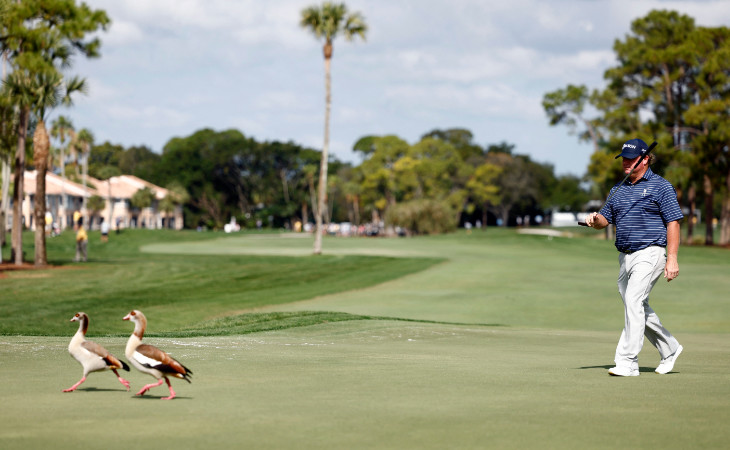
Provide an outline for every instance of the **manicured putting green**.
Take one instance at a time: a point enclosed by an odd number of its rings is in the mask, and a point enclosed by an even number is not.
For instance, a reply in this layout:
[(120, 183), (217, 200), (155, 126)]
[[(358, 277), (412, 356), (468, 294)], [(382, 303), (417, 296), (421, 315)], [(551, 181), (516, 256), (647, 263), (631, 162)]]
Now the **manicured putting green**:
[[(151, 338), (145, 340), (167, 350), (196, 372), (191, 385), (174, 379), (178, 398), (170, 402), (158, 399), (168, 392), (163, 385), (142, 398), (132, 396), (134, 391), (154, 379), (136, 372), (124, 373), (134, 389), (128, 394), (111, 373), (93, 373), (77, 392), (65, 394), (60, 391), (79, 379), (82, 369), (66, 352), (67, 339), (55, 337), (0, 337), (0, 372), (3, 382), (0, 445), (3, 449), (55, 448), (208, 448), (616, 448), (618, 441), (631, 448), (723, 448), (729, 437), (730, 410), (727, 406), (730, 343), (724, 335), (688, 335), (683, 342), (687, 349), (673, 374), (661, 376), (651, 372), (659, 358), (647, 348), (640, 378), (615, 378), (607, 375), (616, 333), (542, 330), (377, 321), (350, 321), (240, 336), (173, 339)], [(98, 338), (112, 352), (123, 353), (125, 338)]]

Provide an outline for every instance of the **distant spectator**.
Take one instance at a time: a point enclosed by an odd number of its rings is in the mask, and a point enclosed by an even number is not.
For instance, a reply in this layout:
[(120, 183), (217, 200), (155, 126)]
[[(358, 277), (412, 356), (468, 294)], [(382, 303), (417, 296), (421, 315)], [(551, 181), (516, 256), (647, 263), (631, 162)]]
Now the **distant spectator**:
[(108, 242), (109, 227), (109, 223), (105, 221), (103, 217), (101, 219), (100, 232), (101, 230), (101, 241), (104, 242)]
[(85, 229), (83, 225), (83, 221), (80, 219), (77, 223), (76, 246), (76, 256), (74, 261), (79, 262), (80, 260), (87, 261), (87, 249), (88, 237)]
[(52, 230), (53, 218), (53, 217), (50, 211), (46, 211), (45, 216), (45, 232), (47, 236), (51, 235)]

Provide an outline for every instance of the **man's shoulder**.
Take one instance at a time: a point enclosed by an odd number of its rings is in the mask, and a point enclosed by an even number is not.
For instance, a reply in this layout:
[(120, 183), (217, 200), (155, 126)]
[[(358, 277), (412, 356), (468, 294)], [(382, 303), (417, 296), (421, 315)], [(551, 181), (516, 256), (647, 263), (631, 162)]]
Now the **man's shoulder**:
[(669, 187), (673, 189), (673, 185), (667, 180), (658, 174), (654, 172), (650, 172), (652, 173), (648, 174), (647, 180), (651, 182), (659, 185), (663, 187)]

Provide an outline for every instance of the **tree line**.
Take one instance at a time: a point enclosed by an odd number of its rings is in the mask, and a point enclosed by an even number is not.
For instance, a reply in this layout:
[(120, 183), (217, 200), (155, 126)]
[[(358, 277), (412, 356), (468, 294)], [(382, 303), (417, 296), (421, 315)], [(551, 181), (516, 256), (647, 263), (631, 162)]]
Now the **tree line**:
[[(328, 178), (322, 213), (324, 222), (349, 222), (356, 225), (383, 222), (406, 229), (411, 233), (432, 233), (450, 231), (463, 222), (490, 224), (514, 224), (517, 217), (542, 215), (553, 209), (574, 210), (582, 208), (589, 197), (577, 176), (555, 176), (552, 165), (532, 161), (529, 156), (514, 154), (514, 146), (505, 142), (483, 146), (474, 143), (472, 132), (463, 128), (426, 132), (418, 142), (411, 144), (396, 136), (366, 136), (356, 142), (353, 149), (363, 160), (357, 165), (329, 157)], [(167, 188), (184, 188), (187, 199), (184, 203), (186, 227), (220, 228), (233, 217), (245, 227), (265, 226), (294, 228), (295, 223), (315, 222), (319, 207), (318, 194), (321, 151), (304, 147), (292, 142), (269, 141), (259, 142), (237, 130), (216, 131), (204, 128), (188, 136), (171, 139), (159, 154), (145, 147), (124, 147), (106, 142), (91, 149), (89, 160), (89, 175), (102, 179), (121, 173), (131, 174)]]
[(680, 204), (686, 207), (690, 220), (685, 221), (687, 241), (693, 236), (695, 211), (701, 208), (705, 221), (705, 244), (713, 245), (713, 217), (720, 217), (720, 244), (730, 244), (730, 30), (726, 27), (702, 27), (696, 25), (693, 18), (674, 11), (656, 10), (632, 22), (630, 33), (615, 42), (613, 47), (617, 63), (604, 72), (606, 86), (602, 89), (589, 90), (585, 85), (570, 85), (544, 95), (543, 105), (552, 125), (564, 124), (581, 139), (594, 144), (588, 172), (597, 196), (608, 191), (619, 177), (618, 166), (612, 164), (614, 156), (626, 140), (637, 137), (658, 141), (656, 170), (677, 188)]

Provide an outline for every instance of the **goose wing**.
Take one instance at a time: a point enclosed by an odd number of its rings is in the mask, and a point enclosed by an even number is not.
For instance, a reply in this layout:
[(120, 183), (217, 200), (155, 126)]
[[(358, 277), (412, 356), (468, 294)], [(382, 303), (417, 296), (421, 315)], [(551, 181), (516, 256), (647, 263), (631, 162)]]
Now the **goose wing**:
[(141, 344), (136, 349), (133, 355), (134, 359), (142, 365), (148, 368), (159, 370), (161, 372), (180, 378), (187, 378), (192, 372), (165, 352), (151, 345), (145, 344)]
[(127, 364), (120, 360), (110, 353), (102, 346), (92, 341), (84, 341), (81, 345), (84, 349), (97, 356), (104, 360), (107, 366), (114, 369), (123, 369), (129, 372), (129, 368)]

